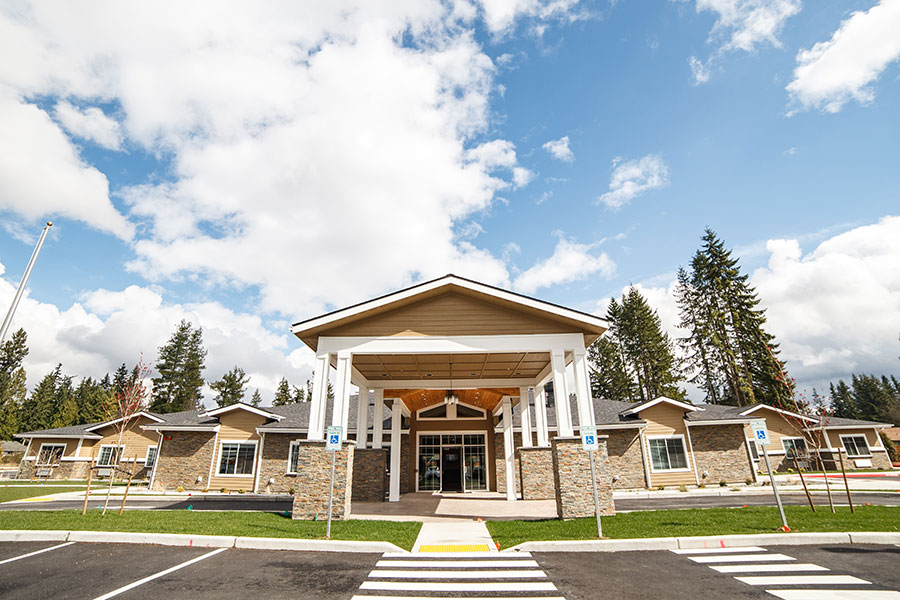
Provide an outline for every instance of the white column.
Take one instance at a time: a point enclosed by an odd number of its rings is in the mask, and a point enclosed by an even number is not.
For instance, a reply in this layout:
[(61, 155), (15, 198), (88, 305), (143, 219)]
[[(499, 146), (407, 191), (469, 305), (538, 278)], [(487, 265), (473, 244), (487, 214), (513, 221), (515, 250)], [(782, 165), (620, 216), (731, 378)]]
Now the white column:
[(566, 382), (565, 361), (564, 352), (561, 350), (554, 350), (551, 354), (551, 362), (553, 375), (552, 378), (558, 433), (560, 437), (574, 437), (574, 431), (570, 411), (568, 392)]
[(369, 391), (368, 387), (360, 386), (359, 391), (357, 413), (357, 449), (365, 449), (367, 446)]
[(503, 429), (504, 445), (504, 454), (506, 469), (506, 492), (507, 500), (516, 501), (515, 478), (515, 455), (511, 400), (509, 396), (504, 396), (502, 400)]
[(324, 439), (323, 419), (324, 415), (327, 396), (327, 389), (328, 373), (329, 367), (327, 354), (322, 354), (317, 356), (314, 369), (312, 397), (310, 399), (310, 409), (307, 439), (316, 440), (320, 440)]
[(391, 460), (389, 490), (389, 501), (396, 502), (400, 500), (400, 473), (401, 463), (400, 459), (401, 455), (401, 421), (402, 417), (401, 408), (401, 404), (402, 400), (395, 398), (392, 405), (391, 436)]
[(531, 415), (530, 411), (527, 386), (519, 388), (520, 400), (519, 398), (521, 428), (522, 434), (522, 446), (529, 448), (533, 446), (532, 439), (532, 432)]
[(546, 408), (546, 397), (543, 385), (534, 387), (535, 415), (535, 420), (537, 435), (537, 445), (541, 447), (546, 447), (550, 446), (549, 437), (549, 431)]
[(595, 422), (594, 409), (587, 366), (586, 353), (582, 350), (576, 348), (574, 352), (573, 368), (574, 374), (576, 398), (579, 414), (579, 423), (589, 426), (594, 426)]
[(347, 440), (347, 426), (349, 411), (351, 365), (351, 357), (350, 353), (342, 352), (338, 354), (334, 405), (332, 415), (332, 426), (342, 426), (342, 441)]
[(384, 389), (375, 389), (374, 400), (373, 432), (372, 449), (381, 449), (383, 446), (383, 433)]

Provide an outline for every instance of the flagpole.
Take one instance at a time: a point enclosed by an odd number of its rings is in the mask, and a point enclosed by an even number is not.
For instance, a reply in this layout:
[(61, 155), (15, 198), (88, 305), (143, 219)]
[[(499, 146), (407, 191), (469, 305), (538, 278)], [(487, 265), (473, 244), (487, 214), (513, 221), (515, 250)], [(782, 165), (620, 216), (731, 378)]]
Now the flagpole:
[(41, 234), (15, 295), (12, 303), (0, 329), (0, 344), (5, 338), (13, 317), (32, 271), (38, 255), (41, 249), (52, 222), (48, 221), (43, 229)]

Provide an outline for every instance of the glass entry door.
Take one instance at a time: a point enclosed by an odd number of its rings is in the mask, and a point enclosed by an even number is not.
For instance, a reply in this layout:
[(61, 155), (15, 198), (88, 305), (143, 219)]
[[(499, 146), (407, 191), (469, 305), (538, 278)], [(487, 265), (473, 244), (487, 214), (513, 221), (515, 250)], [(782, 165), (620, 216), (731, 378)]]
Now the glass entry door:
[(424, 434), (419, 436), (418, 449), (418, 491), (462, 491), (487, 490), (488, 471), (487, 473), (486, 434)]

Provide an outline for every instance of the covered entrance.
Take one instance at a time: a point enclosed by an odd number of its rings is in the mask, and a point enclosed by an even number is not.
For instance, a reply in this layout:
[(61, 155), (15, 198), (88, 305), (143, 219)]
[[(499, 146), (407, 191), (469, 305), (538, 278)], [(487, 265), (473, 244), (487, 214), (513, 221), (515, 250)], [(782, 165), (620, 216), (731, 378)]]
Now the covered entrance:
[(488, 490), (488, 454), (485, 433), (445, 433), (439, 434), (423, 433), (418, 435), (418, 462), (416, 491), (467, 492)]

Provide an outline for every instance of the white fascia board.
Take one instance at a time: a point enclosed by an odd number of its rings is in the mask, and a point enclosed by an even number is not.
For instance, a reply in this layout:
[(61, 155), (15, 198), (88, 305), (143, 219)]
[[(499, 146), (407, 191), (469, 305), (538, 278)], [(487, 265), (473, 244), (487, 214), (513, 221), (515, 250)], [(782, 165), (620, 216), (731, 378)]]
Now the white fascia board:
[(748, 424), (753, 420), (748, 418), (748, 419), (717, 420), (699, 421), (693, 421), (685, 419), (684, 421), (687, 426), (699, 426), (722, 425), (744, 425)]
[(168, 425), (164, 424), (142, 426), (143, 430), (158, 431), (198, 431), (217, 432), (221, 429), (219, 424), (212, 426), (184, 426)]
[(786, 415), (811, 422), (818, 422), (818, 419), (812, 417), (766, 405), (761, 404), (740, 413), (743, 416), (748, 415), (760, 409), (766, 409), (771, 410), (783, 415)]
[(312, 319), (296, 323), (291, 328), (292, 333), (296, 334), (375, 309), (447, 286), (453, 285), (510, 302), (594, 326), (608, 328), (608, 321), (604, 318), (584, 313), (504, 290), (454, 276), (450, 275), (399, 291)]
[(595, 426), (598, 431), (603, 430), (635, 429), (646, 429), (648, 424), (645, 422), (643, 423), (633, 423), (611, 424), (599, 424)]
[(27, 433), (23, 434), (16, 434), (14, 437), (25, 439), (40, 439), (44, 438), (59, 439), (84, 439), (99, 440), (104, 437), (94, 434), (81, 435), (77, 434), (48, 434), (44, 433), (40, 434), (34, 434)]
[(584, 344), (582, 332), (562, 334), (474, 335), (462, 336), (395, 336), (373, 337), (347, 336), (319, 337), (317, 354), (345, 352), (356, 354), (393, 354), (472, 353), (545, 352), (551, 352), (555, 350), (570, 350)]
[(276, 434), (280, 433), (285, 434), (308, 434), (308, 428), (271, 428), (259, 427), (254, 430), (259, 434), (262, 433), (272, 434)]
[(214, 409), (198, 415), (200, 417), (215, 416), (238, 409), (245, 410), (252, 413), (279, 421), (280, 421), (285, 417), (242, 403), (238, 403)]
[[(370, 389), (448, 389), (460, 390), (485, 388), (524, 387), (533, 387), (532, 379), (516, 379), (436, 379), (400, 380), (387, 380), (369, 381)], [(386, 399), (391, 397), (385, 395)]]
[(879, 429), (887, 427), (891, 427), (894, 425), (885, 424), (876, 426), (870, 425), (827, 425), (816, 427), (811, 427), (806, 430), (836, 430), (859, 429), (866, 429), (873, 428), (877, 434)]
[(94, 425), (86, 429), (86, 431), (90, 431), (117, 423), (127, 419), (128, 420), (141, 417), (142, 416), (152, 420), (158, 423), (164, 422), (164, 419), (156, 417), (144, 411), (141, 411), (129, 417), (122, 417), (109, 421)]
[(644, 410), (648, 409), (661, 403), (667, 403), (691, 412), (704, 411), (702, 408), (665, 397), (660, 397), (641, 406), (630, 409), (622, 413), (623, 415), (638, 414)]

